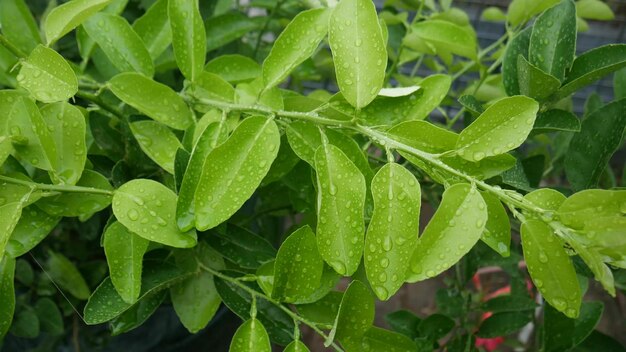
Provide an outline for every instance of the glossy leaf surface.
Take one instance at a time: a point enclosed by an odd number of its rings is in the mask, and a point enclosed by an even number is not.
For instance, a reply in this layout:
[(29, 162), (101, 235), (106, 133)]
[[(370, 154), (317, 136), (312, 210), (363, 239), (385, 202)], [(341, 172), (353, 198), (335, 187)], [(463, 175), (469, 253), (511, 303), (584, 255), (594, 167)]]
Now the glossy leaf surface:
[(49, 103), (66, 100), (73, 96), (78, 90), (78, 84), (76, 76), (70, 66), (63, 57), (53, 50), (39, 44), (32, 52), (26, 60), (22, 62), (22, 67), (17, 78), (19, 85), (28, 90), (35, 99), (45, 103)]
[(47, 41), (47, 45), (50, 45), (69, 32), (78, 26), (84, 21), (97, 12), (109, 4), (112, 0), (72, 0), (54, 8), (47, 16), (43, 28)]
[(203, 70), (205, 61), (206, 49), (206, 35), (204, 25), (200, 14), (197, 0), (168, 0), (168, 12), (171, 28), (173, 49), (177, 64), (184, 76), (188, 79), (195, 80)]

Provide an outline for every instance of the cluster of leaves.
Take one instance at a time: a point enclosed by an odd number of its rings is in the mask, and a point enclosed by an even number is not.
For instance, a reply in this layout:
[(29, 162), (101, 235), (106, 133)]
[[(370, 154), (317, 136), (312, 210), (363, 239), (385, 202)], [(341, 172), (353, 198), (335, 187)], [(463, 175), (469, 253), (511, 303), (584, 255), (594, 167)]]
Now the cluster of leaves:
[[(73, 308), (82, 306), (86, 325), (108, 323), (114, 336), (141, 326), (161, 305), (171, 305), (183, 324), (192, 334), (205, 328), (222, 304), (245, 320), (232, 339), (231, 351), (270, 351), (270, 341), (295, 352), (308, 349), (299, 339), (299, 325), (307, 325), (325, 338), (325, 345), (345, 351), (429, 351), (446, 338), (448, 350), (473, 348), (475, 337), (505, 336), (531, 322), (539, 299), (532, 299), (517, 263), (524, 259), (533, 284), (546, 302), (540, 342), (547, 350), (564, 350), (591, 340), (608, 344), (594, 328), (602, 313), (602, 304), (582, 301), (588, 277), (593, 277), (612, 295), (616, 295), (614, 270), (626, 267), (626, 194), (608, 161), (623, 143), (626, 113), (626, 44), (607, 45), (575, 56), (577, 30), (585, 28), (584, 19), (611, 19), (611, 10), (598, 0), (513, 0), (506, 14), (491, 7), (482, 17), (507, 23), (503, 37), (481, 50), (466, 14), (446, 1), (388, 1), (379, 14), (371, 0), (311, 1), (254, 1), (242, 6), (231, 1), (145, 0), (72, 0), (32, 11), (23, 0), (0, 0), (0, 86), (0, 153), (0, 336), (36, 337), (49, 346), (59, 342)], [(435, 277), (456, 266), (450, 287), (436, 294), (440, 312), (423, 319), (403, 310), (386, 316), (392, 331), (374, 327), (374, 301), (390, 299), (404, 284)], [(479, 266), (500, 265), (510, 276), (512, 294), (480, 303), (480, 296), (464, 288)], [(615, 71), (615, 100), (606, 104), (596, 95), (590, 96), (582, 120), (572, 113), (571, 94)], [(437, 210), (420, 235), (419, 223), (423, 197)], [(305, 82), (336, 81), (339, 93), (304, 88)], [(451, 84), (461, 76), (475, 77), (467, 86), (451, 92)], [(243, 13), (253, 7), (266, 8), (269, 16), (250, 18)], [(436, 74), (422, 78), (415, 75), (423, 64)], [(470, 317), (476, 312), (494, 313), (482, 323)], [(352, 278), (346, 291), (335, 291), (341, 278)], [(440, 106), (456, 106), (461, 110), (451, 118)], [(39, 256), (48, 258), (41, 270), (33, 270)], [(520, 229), (521, 247), (511, 237)], [(267, 33), (280, 33), (268, 42)], [(55, 296), (54, 285), (65, 294)]]

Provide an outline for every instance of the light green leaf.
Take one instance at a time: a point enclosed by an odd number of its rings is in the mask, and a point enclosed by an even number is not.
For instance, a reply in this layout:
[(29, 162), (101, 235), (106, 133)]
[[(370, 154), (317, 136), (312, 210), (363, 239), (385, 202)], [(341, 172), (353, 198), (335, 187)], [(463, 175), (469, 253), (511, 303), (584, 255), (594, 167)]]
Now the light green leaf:
[(513, 0), (508, 7), (507, 14), (508, 21), (514, 26), (525, 23), (534, 16), (540, 13), (558, 3), (561, 0)]
[[(567, 241), (593, 273), (595, 278), (611, 296), (615, 297), (616, 292), (615, 291), (614, 277), (611, 270), (604, 262), (604, 256), (595, 250), (589, 249), (574, 239), (571, 239)], [(618, 228), (623, 229), (626, 224), (622, 223)], [(602, 219), (603, 224), (607, 223), (606, 219)], [(623, 251), (621, 248), (617, 247), (619, 251)]]
[(626, 124), (626, 98), (608, 104), (590, 114), (583, 120), (580, 133), (575, 134), (570, 142), (564, 165), (566, 176), (575, 191), (595, 187), (613, 154), (617, 151), (621, 144)]
[(206, 127), (195, 144), (180, 187), (176, 209), (176, 215), (177, 225), (182, 231), (187, 231), (193, 228), (195, 219), (195, 193), (202, 174), (206, 158), (213, 149), (227, 138), (228, 134), (228, 129), (224, 121), (212, 123)]
[[(5, 182), (2, 186), (4, 202), (0, 207), (0, 228), (4, 229), (0, 235), (0, 261), (5, 255), (5, 249), (10, 237), (18, 222), (21, 216), (22, 210), (27, 204), (33, 190), (23, 186), (17, 187), (12, 190)], [(9, 198), (5, 196), (9, 194)]]
[(543, 71), (536, 66), (527, 61), (523, 55), (519, 55), (517, 65), (519, 89), (521, 94), (539, 101), (544, 100), (553, 94), (561, 85), (560, 81), (555, 77)]
[(329, 42), (333, 56), (337, 80), (340, 90), (347, 101), (356, 108), (360, 109), (368, 105), (377, 95), (383, 84), (387, 60), (386, 46), (383, 39), (374, 4), (369, 0), (342, 0), (335, 8), (330, 16), (329, 29)]
[(37, 25), (33, 16), (24, 0), (2, 0), (0, 3), (0, 23), (2, 27), (2, 33), (7, 39), (22, 51), (27, 54), (31, 52), (37, 45), (41, 43), (41, 39)]
[(47, 126), (55, 146), (56, 155), (52, 155), (49, 157), (56, 157), (56, 160), (51, 160), (52, 168), (50, 173), (51, 178), (54, 183), (67, 184), (72, 185), (77, 183), (81, 176), (85, 165), (87, 153), (85, 138), (86, 128), (85, 117), (78, 108), (66, 102), (60, 102), (44, 106), (41, 110), (42, 117)]
[(206, 35), (204, 26), (198, 5), (198, 0), (169, 0), (168, 13), (171, 27), (172, 37), (172, 42), (177, 65), (185, 77), (190, 80), (195, 80), (203, 70), (205, 62), (206, 50)]
[(374, 301), (367, 287), (359, 281), (355, 280), (350, 283), (343, 296), (333, 327), (325, 344), (327, 348), (335, 337), (339, 341), (347, 340), (359, 340), (373, 324), (375, 312)]
[(258, 29), (263, 25), (264, 21), (259, 21), (260, 18), (251, 18), (239, 12), (229, 12), (224, 14), (214, 17), (208, 19), (205, 24), (206, 30), (207, 51), (211, 51), (220, 48), (233, 41), (249, 33)]
[(230, 55), (222, 55), (208, 62), (205, 67), (205, 71), (218, 75), (228, 82), (233, 84), (251, 81), (260, 76), (262, 71), (261, 66), (255, 61), (248, 57), (236, 54)]
[(15, 305), (15, 292), (14, 285), (15, 263), (15, 259), (6, 256), (0, 260), (0, 301), (3, 302), (0, 306), (0, 340), (3, 340), (11, 325), (13, 320)]
[(514, 149), (522, 144), (532, 129), (539, 107), (538, 103), (532, 99), (522, 96), (516, 96), (501, 99), (488, 108), (469, 126), (460, 133), (456, 147), (458, 154), (463, 158), (470, 161), (479, 161), (486, 157), (502, 154)]
[(310, 351), (306, 345), (300, 341), (293, 341), (293, 342), (286, 346), (284, 352), (310, 352)]
[(569, 95), (599, 79), (626, 66), (626, 44), (609, 44), (588, 51), (577, 57), (574, 61), (561, 88), (556, 94), (555, 101), (559, 100)]
[(581, 129), (581, 122), (574, 114), (568, 111), (557, 109), (551, 109), (539, 114), (536, 119), (533, 128), (533, 133), (547, 133), (556, 131), (579, 132)]
[(469, 252), (481, 236), (485, 228), (488, 216), (487, 207), (482, 197), (475, 187), (468, 184), (459, 183), (450, 187), (444, 192), (442, 202), (419, 239), (417, 247), (411, 259), (411, 271), (407, 281), (414, 282), (431, 278), (448, 269)]
[(343, 296), (343, 292), (331, 291), (318, 300), (314, 302), (306, 304), (298, 305), (297, 306), (298, 313), (303, 317), (314, 323), (320, 327), (326, 329), (332, 329), (336, 319)]
[(484, 232), (482, 233), (481, 240), (491, 248), (505, 258), (510, 256), (511, 228), (508, 215), (504, 207), (498, 198), (493, 194), (486, 192), (481, 192), (481, 195), (487, 207), (488, 218), (486, 223)]
[[(525, 195), (524, 199), (543, 209), (547, 210), (554, 211), (558, 210), (566, 198), (563, 194), (555, 190), (548, 188), (543, 188), (531, 192)], [(535, 219), (540, 219), (538, 216), (531, 212), (525, 212), (525, 217)]]
[(117, 15), (105, 13), (97, 13), (84, 23), (83, 26), (87, 33), (99, 46), (113, 65), (121, 72), (137, 72), (149, 77), (154, 74), (154, 65), (151, 57), (143, 41), (126, 20), (122, 17)]
[(435, 74), (437, 75), (432, 75), (426, 78), (419, 83), (420, 89), (423, 90), (423, 95), (418, 100), (414, 106), (410, 111), (409, 115), (409, 119), (416, 120), (422, 120), (426, 118), (430, 112), (434, 110), (443, 100), (446, 96), (450, 88), (452, 81), (450, 76), (441, 74)]
[[(443, 20), (428, 20), (415, 23), (412, 27), (412, 30), (408, 36), (404, 38), (403, 43), (413, 49), (422, 52), (432, 52), (442, 55), (449, 55), (450, 53), (472, 59), (477, 57), (477, 42), (476, 35), (470, 27), (463, 27), (451, 22)], [(428, 50), (423, 50), (423, 46), (427, 46)]]
[(567, 198), (559, 208), (557, 213), (560, 219), (563, 224), (576, 230), (582, 230), (589, 221), (605, 217), (621, 216), (626, 206), (626, 191), (617, 191), (593, 189), (579, 192)]
[(68, 292), (79, 300), (86, 300), (90, 297), (91, 292), (81, 273), (69, 259), (60, 253), (49, 252), (49, 257), (46, 265), (47, 273), (55, 283), (57, 285), (62, 289)]
[[(294, 69), (314, 53), (322, 39), (326, 36), (328, 29), (328, 21), (331, 10), (324, 8), (318, 8), (305, 11), (298, 14), (293, 19), (281, 33), (274, 43), (270, 52), (263, 64), (263, 76), (265, 88), (273, 87), (284, 80), (290, 73)], [(295, 47), (293, 43), (299, 43)]]
[(349, 276), (355, 272), (360, 262), (363, 251), (364, 239), (364, 226), (363, 222), (366, 188), (364, 176), (348, 157), (338, 148), (325, 142), (315, 153), (315, 168), (317, 172), (317, 213), (318, 217), (317, 232), (318, 247), (323, 258), (340, 275)]
[(0, 136), (0, 166), (2, 166), (9, 156), (13, 153), (14, 149), (12, 145), (11, 138), (7, 136)]
[(302, 121), (295, 121), (287, 126), (286, 132), (289, 144), (290, 144), (295, 154), (301, 159), (305, 161), (314, 167), (315, 165), (315, 152), (320, 145), (322, 145), (322, 137), (319, 129), (313, 124)]
[(56, 7), (49, 12), (45, 18), (44, 26), (44, 31), (47, 41), (48, 47), (57, 40), (78, 26), (84, 21), (97, 12), (109, 4), (112, 0), (72, 0)]
[(530, 219), (524, 222), (521, 227), (521, 234), (523, 251), (530, 275), (535, 285), (549, 304), (570, 318), (574, 318), (578, 316), (581, 303), (581, 292), (575, 270), (563, 246), (563, 241), (555, 235), (552, 229), (543, 221)]
[(382, 167), (376, 174), (372, 181), (371, 190), (374, 201), (374, 209), (370, 223), (367, 230), (365, 245), (365, 268), (368, 280), (380, 300), (386, 300), (393, 295), (404, 283), (409, 266), (411, 257), (416, 248), (419, 231), (419, 218), (421, 203), (421, 193), (420, 186), (415, 176), (402, 166), (391, 162)]
[(491, 6), (486, 8), (482, 11), (480, 19), (484, 21), (495, 22), (501, 22), (506, 20), (507, 18), (505, 13), (499, 8), (494, 6)]
[(155, 181), (144, 179), (136, 179), (126, 183), (116, 190), (113, 197), (113, 211), (118, 221), (135, 234), (151, 241), (161, 243), (169, 246), (183, 248), (193, 247), (196, 243), (196, 234), (193, 230), (185, 232), (180, 231), (176, 225), (175, 218), (176, 194), (165, 186)]
[(245, 322), (238, 328), (233, 337), (230, 345), (229, 352), (271, 352), (271, 347), (269, 337), (261, 322), (255, 318), (251, 318)]
[(520, 94), (518, 67), (518, 58), (520, 55), (527, 59), (528, 59), (529, 53), (530, 40), (532, 31), (532, 27), (528, 27), (515, 36), (508, 44), (503, 57), (502, 70), (502, 82), (506, 91), (509, 96), (518, 95)]
[(581, 18), (594, 20), (609, 21), (614, 19), (614, 14), (610, 7), (604, 2), (599, 0), (578, 0), (576, 3), (576, 14)]
[(32, 99), (24, 97), (19, 97), (13, 105), (8, 114), (9, 118), (6, 127), (14, 142), (13, 146), (18, 156), (32, 166), (45, 170), (50, 170), (54, 168), (52, 163), (56, 162), (56, 149), (54, 141), (36, 104)]
[(274, 120), (256, 116), (245, 119), (224, 143), (212, 150), (208, 155), (204, 164), (204, 168), (195, 195), (196, 221), (196, 227), (202, 231), (215, 227), (229, 218), (249, 199), (267, 173), (278, 152), (280, 140), (280, 134)]
[(169, 87), (137, 73), (123, 73), (116, 76), (109, 81), (108, 85), (112, 92), (124, 102), (135, 108), (149, 117), (170, 127), (176, 129), (185, 129), (193, 123), (193, 116), (191, 111), (182, 98)]
[(27, 253), (38, 244), (51, 232), (62, 217), (50, 215), (40, 209), (34, 204), (23, 209), (21, 216), (11, 235), (6, 247), (6, 251), (9, 256), (16, 258)]
[(78, 82), (75, 74), (64, 58), (55, 51), (42, 45), (38, 45), (26, 60), (22, 61), (22, 67), (17, 77), (19, 85), (29, 91), (34, 98), (45, 103), (49, 103), (66, 100), (73, 96), (78, 90)]
[(576, 48), (576, 9), (573, 0), (564, 0), (557, 5), (544, 12), (534, 23), (530, 40), (529, 55), (529, 62), (536, 67), (562, 81), (573, 62)]
[(169, 0), (158, 0), (140, 17), (134, 22), (132, 26), (134, 30), (144, 43), (146, 48), (150, 54), (152, 60), (156, 60), (167, 48), (172, 43), (172, 36), (168, 14), (168, 4)]
[(320, 285), (324, 264), (323, 260), (318, 251), (315, 235), (309, 226), (304, 226), (289, 235), (281, 245), (277, 254), (274, 266), (274, 283), (271, 297), (280, 301), (290, 302), (301, 301), (312, 295)]
[(235, 89), (227, 82), (219, 76), (208, 72), (203, 71), (196, 78), (188, 87), (187, 92), (189, 95), (198, 99), (208, 99), (221, 101), (232, 102), (235, 100)]
[(149, 242), (143, 238), (131, 232), (119, 222), (112, 222), (106, 229), (103, 235), (104, 239), (103, 244), (112, 283), (116, 290), (125, 302), (129, 303), (133, 303), (138, 299), (141, 289), (141, 279), (143, 256), (148, 248)]
[(162, 124), (151, 120), (132, 122), (130, 125), (132, 133), (138, 142), (141, 148), (151, 159), (165, 170), (171, 174), (174, 174), (174, 162), (177, 150), (183, 147), (177, 137), (169, 128)]

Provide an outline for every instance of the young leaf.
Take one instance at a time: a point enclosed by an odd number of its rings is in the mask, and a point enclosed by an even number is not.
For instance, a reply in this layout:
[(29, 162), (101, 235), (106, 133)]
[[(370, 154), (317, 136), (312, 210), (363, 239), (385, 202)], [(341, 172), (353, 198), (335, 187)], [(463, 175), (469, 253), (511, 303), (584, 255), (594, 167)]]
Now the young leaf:
[(207, 47), (207, 51), (212, 51), (221, 47), (238, 39), (246, 34), (261, 28), (264, 22), (265, 21), (257, 21), (263, 18), (250, 18), (242, 13), (240, 12), (231, 11), (208, 19), (205, 24), (206, 29)]
[(528, 27), (515, 36), (508, 44), (503, 58), (502, 69), (502, 82), (506, 91), (509, 96), (519, 95), (520, 93), (518, 69), (518, 58), (520, 55), (528, 60), (530, 42), (532, 27)]
[(521, 94), (539, 101), (545, 100), (547, 98), (551, 95), (560, 87), (561, 83), (557, 78), (543, 71), (536, 66), (527, 61), (523, 55), (519, 55), (517, 65), (519, 89)]
[(581, 303), (581, 292), (575, 270), (563, 246), (562, 240), (554, 234), (553, 230), (542, 221), (530, 219), (524, 222), (521, 228), (521, 234), (523, 251), (530, 275), (535, 285), (549, 304), (570, 318), (577, 318)]
[(116, 190), (113, 197), (113, 212), (120, 223), (134, 233), (146, 239), (173, 247), (186, 248), (193, 247), (196, 243), (196, 231), (181, 232), (177, 227), (175, 221), (176, 194), (165, 186), (155, 181), (144, 179), (136, 179), (126, 183)]
[(5, 37), (23, 52), (28, 54), (39, 44), (41, 43), (41, 39), (37, 25), (33, 16), (24, 0), (2, 0), (0, 3), (0, 23), (2, 27), (2, 32)]
[(47, 272), (55, 283), (58, 286), (80, 300), (86, 300), (90, 297), (91, 292), (81, 273), (69, 259), (60, 253), (50, 252), (46, 267)]
[(190, 80), (195, 80), (203, 70), (205, 61), (206, 51), (206, 42), (207, 38), (198, 5), (198, 0), (169, 0), (168, 13), (172, 35), (172, 42), (177, 65), (185, 77)]
[(11, 325), (13, 320), (15, 305), (15, 291), (14, 286), (15, 264), (15, 259), (6, 256), (0, 259), (0, 301), (3, 302), (0, 306), (0, 340), (3, 340)]
[(504, 257), (510, 257), (511, 227), (508, 215), (504, 207), (498, 198), (493, 194), (486, 192), (480, 192), (487, 207), (488, 217), (481, 239), (486, 244), (495, 251)]
[(442, 202), (419, 239), (417, 247), (411, 259), (411, 271), (407, 281), (414, 282), (433, 277), (449, 268), (470, 251), (470, 250), (480, 238), (485, 228), (488, 215), (486, 204), (479, 192), (474, 187), (467, 184), (459, 183), (450, 187), (444, 192)]
[(255, 318), (253, 318), (243, 323), (237, 330), (233, 336), (229, 350), (229, 352), (271, 352), (271, 347), (269, 337), (261, 322)]
[(249, 199), (267, 173), (278, 152), (280, 140), (280, 134), (274, 120), (263, 117), (256, 116), (250, 117), (243, 121), (225, 142), (210, 152), (205, 160), (204, 167), (195, 195), (196, 221), (196, 227), (202, 231), (215, 227), (229, 218)]
[[(263, 64), (263, 76), (265, 88), (273, 87), (285, 79), (290, 73), (294, 69), (305, 60), (311, 56), (317, 48), (321, 40), (326, 36), (328, 29), (328, 20), (331, 10), (324, 8), (317, 8), (298, 13), (275, 41), (269, 54)], [(301, 43), (294, 47), (293, 43)]]
[(103, 243), (109, 269), (111, 281), (116, 290), (125, 302), (129, 303), (133, 303), (138, 299), (141, 289), (141, 279), (143, 256), (148, 248), (149, 242), (143, 238), (131, 232), (119, 222), (114, 222), (107, 227), (103, 235)]
[(151, 57), (143, 41), (124, 18), (117, 15), (106, 13), (97, 13), (84, 23), (83, 26), (88, 34), (99, 46), (113, 65), (121, 72), (137, 72), (149, 77), (154, 74), (154, 65)]
[(112, 0), (72, 0), (56, 7), (49, 12), (45, 18), (44, 31), (47, 41), (47, 45), (49, 46), (66, 34), (78, 26), (84, 21), (97, 12), (109, 4)]
[(132, 132), (142, 150), (156, 163), (172, 175), (174, 172), (174, 163), (177, 150), (183, 147), (177, 137), (169, 128), (162, 124), (151, 120), (132, 122), (130, 126)]
[(237, 54), (233, 54), (231, 55), (222, 55), (208, 62), (204, 68), (206, 72), (212, 73), (218, 75), (228, 82), (233, 84), (252, 81), (262, 74), (262, 68), (257, 62), (248, 57)]
[(26, 60), (22, 61), (22, 67), (18, 75), (17, 80), (20, 86), (28, 90), (35, 99), (45, 103), (49, 103), (66, 100), (73, 96), (78, 90), (78, 82), (75, 74), (65, 59), (55, 51), (42, 45), (38, 45)]
[(329, 335), (329, 339), (325, 342), (325, 346), (329, 346), (333, 339), (335, 338), (343, 342), (345, 340), (354, 340), (359, 341), (364, 334), (373, 324), (375, 312), (374, 301), (369, 291), (365, 285), (359, 281), (356, 280), (351, 282), (344, 294), (332, 329)]
[(372, 181), (371, 190), (374, 201), (374, 211), (367, 231), (365, 243), (365, 268), (368, 280), (380, 300), (386, 300), (391, 296), (401, 287), (405, 280), (411, 257), (416, 247), (419, 230), (419, 216), (421, 204), (421, 193), (420, 186), (416, 178), (406, 168), (394, 163), (388, 163), (380, 169)]
[(539, 106), (537, 102), (532, 99), (522, 96), (515, 96), (501, 99), (488, 108), (469, 126), (460, 133), (456, 147), (458, 154), (463, 158), (470, 161), (479, 161), (486, 157), (502, 154), (519, 146), (523, 143), (530, 132), (534, 123)]
[(168, 14), (168, 4), (169, 0), (158, 0), (140, 17), (132, 25), (133, 29), (142, 40), (152, 59), (156, 61), (172, 42), (172, 36)]
[[(186, 92), (191, 96), (198, 99), (206, 99), (230, 102), (235, 102), (235, 89), (227, 82), (219, 76), (208, 72), (202, 71), (189, 86)], [(239, 89), (242, 86), (238, 86)]]
[(582, 123), (581, 132), (574, 135), (570, 143), (568, 151), (565, 157), (565, 162), (564, 166), (567, 177), (574, 190), (580, 190), (595, 187), (613, 154), (617, 151), (622, 142), (622, 138), (626, 124), (626, 98), (608, 104), (590, 114)]
[(315, 235), (309, 226), (304, 226), (289, 235), (281, 245), (277, 255), (274, 267), (274, 283), (272, 293), (272, 297), (280, 301), (291, 302), (299, 301), (308, 297), (315, 292), (319, 285), (321, 280), (324, 264), (323, 260), (318, 251)]
[(23, 209), (20, 218), (11, 234), (8, 242), (6, 246), (6, 253), (11, 257), (16, 258), (27, 253), (46, 237), (60, 221), (61, 217), (50, 215), (40, 209), (34, 204)]
[(377, 95), (383, 84), (387, 60), (386, 46), (383, 40), (382, 33), (378, 21), (375, 6), (371, 0), (345, 0), (338, 3), (330, 16), (329, 29), (329, 43), (332, 51), (337, 79), (340, 90), (347, 101), (357, 109), (361, 109), (370, 103)]
[(576, 9), (573, 0), (565, 0), (545, 12), (534, 23), (530, 40), (529, 55), (529, 62), (544, 72), (549, 74), (562, 81), (573, 62), (576, 48)]
[(596, 20), (605, 21), (609, 21), (614, 19), (614, 14), (610, 7), (604, 2), (599, 0), (580, 0), (576, 2), (576, 13), (580, 18)]
[(224, 121), (211, 123), (211, 124), (205, 128), (193, 148), (189, 162), (185, 171), (181, 186), (179, 192), (176, 213), (177, 226), (184, 231), (190, 230), (194, 226), (195, 214), (195, 193), (202, 174), (202, 172), (206, 158), (213, 149), (227, 138), (227, 127)]
[(577, 230), (582, 230), (586, 224), (594, 219), (599, 218), (618, 216), (623, 213), (624, 205), (626, 202), (626, 191), (593, 189), (579, 192), (567, 198), (559, 208), (557, 213), (562, 223), (567, 226)]
[(419, 83), (420, 89), (423, 90), (423, 94), (414, 105), (409, 114), (409, 119), (414, 120), (422, 120), (426, 118), (430, 112), (434, 110), (443, 100), (446, 96), (450, 88), (452, 81), (450, 75), (436, 74), (427, 77)]
[[(477, 43), (476, 34), (468, 27), (464, 27), (448, 21), (432, 19), (433, 20), (421, 21), (414, 24), (410, 33), (403, 41), (408, 47), (418, 51), (433, 51), (437, 54), (454, 54), (472, 59), (477, 57)], [(425, 45), (429, 50), (423, 50)]]
[(125, 103), (130, 105), (149, 117), (170, 127), (176, 129), (185, 129), (193, 123), (193, 114), (181, 97), (169, 87), (137, 73), (122, 73), (112, 78), (108, 83), (108, 85), (112, 92)]
[(364, 242), (364, 231), (363, 216), (366, 193), (366, 188), (364, 176), (348, 157), (338, 148), (325, 142), (315, 153), (315, 168), (317, 172), (317, 213), (318, 217), (317, 234), (318, 247), (323, 258), (340, 275), (349, 276), (355, 272), (361, 260)]
[(284, 351), (285, 352), (311, 352), (305, 344), (298, 340), (299, 341), (294, 341), (288, 345), (286, 347)]
[(540, 13), (558, 3), (561, 0), (513, 0), (508, 7), (507, 16), (508, 21), (514, 26), (525, 23), (534, 16)]
[(56, 155), (51, 155), (57, 160), (51, 160), (52, 168), (50, 175), (53, 182), (72, 185), (77, 183), (81, 176), (85, 165), (87, 154), (87, 149), (85, 143), (86, 124), (84, 116), (78, 108), (66, 102), (60, 102), (44, 106), (41, 110), (42, 117), (47, 126), (55, 146)]

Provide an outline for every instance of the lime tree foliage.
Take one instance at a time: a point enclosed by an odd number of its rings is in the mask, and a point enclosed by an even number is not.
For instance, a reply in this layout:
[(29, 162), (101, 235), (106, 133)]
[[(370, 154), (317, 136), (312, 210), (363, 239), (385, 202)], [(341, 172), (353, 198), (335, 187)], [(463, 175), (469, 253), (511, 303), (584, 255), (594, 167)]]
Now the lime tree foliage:
[[(120, 335), (142, 325), (160, 306), (171, 307), (192, 334), (204, 329), (222, 305), (244, 320), (232, 339), (230, 351), (270, 351), (272, 344), (287, 346), (285, 351), (307, 351), (299, 330), (305, 327), (321, 335), (327, 347), (340, 351), (430, 351), (445, 343), (447, 350), (472, 350), (475, 339), (509, 335), (533, 320), (537, 339), (522, 342), (530, 349), (563, 350), (587, 343), (615, 343), (593, 330), (603, 311), (602, 304), (581, 299), (593, 280), (615, 297), (626, 285), (626, 205), (623, 151), (626, 105), (626, 44), (610, 44), (576, 55), (577, 32), (587, 30), (587, 20), (610, 20), (614, 14), (599, 0), (513, 0), (506, 13), (494, 7), (484, 11), (482, 20), (504, 22), (504, 36), (482, 49), (467, 15), (449, 1), (387, 1), (381, 10), (370, 0), (311, 1), (77, 0), (52, 2), (44, 9), (20, 0), (0, 0), (0, 278), (0, 339), (34, 339), (44, 349), (70, 339), (90, 347), (108, 340), (79, 341), (94, 324), (108, 324), (108, 335)], [(447, 288), (437, 293), (438, 314), (420, 318), (406, 310), (385, 316), (391, 330), (374, 326), (375, 302), (391, 300), (406, 283), (413, 283), (444, 275)], [(511, 293), (485, 302), (467, 285), (475, 272), (485, 266), (500, 266), (510, 279)], [(614, 100), (606, 103), (596, 94), (589, 95), (583, 117), (572, 113), (572, 94), (614, 73)], [(268, 16), (248, 17), (251, 8), (265, 10)], [(425, 207), (435, 214), (428, 221), (419, 215)], [(431, 76), (417, 77), (419, 68), (428, 68)], [(328, 81), (329, 90), (311, 88)], [(535, 310), (541, 305), (543, 318), (536, 319)], [(483, 311), (494, 314), (480, 322)]]

